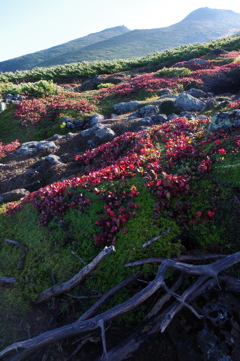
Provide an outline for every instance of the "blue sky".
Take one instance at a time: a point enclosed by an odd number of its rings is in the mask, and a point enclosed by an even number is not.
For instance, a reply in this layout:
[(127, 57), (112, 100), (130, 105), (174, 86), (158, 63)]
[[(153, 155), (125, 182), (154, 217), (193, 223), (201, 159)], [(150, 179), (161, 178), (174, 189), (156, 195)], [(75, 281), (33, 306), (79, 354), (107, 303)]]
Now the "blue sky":
[(0, 61), (9, 59), (41, 50), (108, 28), (121, 25), (124, 25), (130, 29), (145, 29), (165, 27), (181, 21), (185, 17), (192, 11), (201, 7), (206, 7), (218, 9), (227, 9), (240, 13), (240, 2), (235, 0), (190, 0), (169, 0), (165, 1), (157, 0), (0, 0), (0, 12), (1, 16), (0, 25), (1, 42), (0, 49)]

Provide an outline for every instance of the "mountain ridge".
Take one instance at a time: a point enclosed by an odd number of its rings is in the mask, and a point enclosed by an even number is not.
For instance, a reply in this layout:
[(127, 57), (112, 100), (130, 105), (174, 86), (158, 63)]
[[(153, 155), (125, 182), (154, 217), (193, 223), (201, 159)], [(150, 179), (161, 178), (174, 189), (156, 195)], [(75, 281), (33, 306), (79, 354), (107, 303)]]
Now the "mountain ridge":
[(167, 27), (148, 29), (140, 29), (130, 30), (124, 26), (119, 26), (107, 29), (97, 33), (93, 33), (81, 38), (76, 39), (44, 50), (5, 61), (0, 63), (0, 71), (4, 72), (9, 71), (24, 70), (31, 69), (35, 67), (47, 67), (85, 61), (108, 60), (122, 59), (145, 56), (151, 53), (193, 43), (204, 42), (235, 34), (240, 32), (240, 15), (231, 10), (227, 10), (213, 9), (206, 7), (197, 9), (190, 13), (181, 21)]

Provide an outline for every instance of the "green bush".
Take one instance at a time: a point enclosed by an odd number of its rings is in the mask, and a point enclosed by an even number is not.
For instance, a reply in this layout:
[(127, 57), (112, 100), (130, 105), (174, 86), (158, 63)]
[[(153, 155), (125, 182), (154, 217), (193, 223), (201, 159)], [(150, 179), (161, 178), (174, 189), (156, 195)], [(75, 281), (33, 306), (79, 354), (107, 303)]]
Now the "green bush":
[(180, 68), (168, 68), (164, 67), (164, 68), (159, 70), (157, 73), (160, 77), (182, 77), (191, 75), (191, 70), (187, 68), (184, 67)]

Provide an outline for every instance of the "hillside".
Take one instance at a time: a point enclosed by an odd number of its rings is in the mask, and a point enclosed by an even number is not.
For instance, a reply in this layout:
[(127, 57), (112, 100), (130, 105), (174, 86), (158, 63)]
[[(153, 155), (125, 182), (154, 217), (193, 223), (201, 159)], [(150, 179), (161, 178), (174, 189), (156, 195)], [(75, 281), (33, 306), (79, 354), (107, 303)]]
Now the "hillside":
[[(223, 40), (225, 51), (208, 44), (198, 48), (190, 46), (153, 57), (144, 68), (133, 61), (134, 67), (113, 73), (108, 63), (100, 65), (109, 71), (88, 79), (72, 74), (71, 83), (55, 83), (51, 80), (13, 82), (1, 81), (0, 148), (0, 360), (9, 361), (73, 360), (98, 361), (102, 358), (114, 361), (128, 360), (133, 361), (160, 360), (198, 361), (228, 359), (237, 360), (240, 331), (239, 273), (240, 195), (240, 93), (240, 57), (239, 36)], [(87, 83), (94, 80), (93, 89), (83, 90)], [(96, 70), (95, 64), (87, 63), (87, 69), (91, 74), (91, 66)], [(197, 58), (190, 55), (202, 52)], [(47, 74), (38, 69), (42, 77)]]
[(166, 49), (170, 49), (184, 44), (201, 43), (208, 41), (235, 34), (240, 31), (240, 15), (232, 11), (206, 8), (200, 8), (191, 13), (179, 23), (164, 28), (135, 30), (130, 31), (126, 27), (122, 26), (110, 29), (94, 34), (45, 50), (2, 62), (0, 62), (0, 71), (4, 72), (11, 71), (31, 69), (37, 66), (45, 67), (76, 62), (100, 60), (125, 59), (145, 56), (151, 53), (162, 51)]

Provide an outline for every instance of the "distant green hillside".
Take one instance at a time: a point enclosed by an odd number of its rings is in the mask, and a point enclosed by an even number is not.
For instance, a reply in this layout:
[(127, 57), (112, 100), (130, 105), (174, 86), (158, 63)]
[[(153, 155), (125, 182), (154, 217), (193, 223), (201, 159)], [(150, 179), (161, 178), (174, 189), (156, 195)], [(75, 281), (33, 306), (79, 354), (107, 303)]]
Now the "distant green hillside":
[(130, 30), (123, 26), (107, 29), (99, 33), (94, 34), (45, 50), (3, 62), (0, 62), (0, 71), (4, 72), (11, 71), (31, 69), (35, 67), (46, 67), (77, 62), (88, 61), (103, 60), (124, 59), (136, 57), (142, 57), (152, 53), (174, 48), (183, 45), (205, 42), (236, 34), (240, 31), (240, 14), (227, 10), (211, 9), (206, 7), (195, 10), (179, 23), (163, 28), (139, 30)]
[(107, 29), (106, 29), (99, 32), (90, 34), (86, 36), (79, 38), (57, 46), (44, 50), (12, 59), (6, 61), (0, 62), (0, 71), (8, 71), (23, 70), (32, 69), (33, 67), (40, 66), (44, 63), (50, 61), (52, 64), (56, 64), (54, 60), (51, 62), (51, 59), (58, 58), (59, 56), (60, 60), (62, 56), (66, 57), (68, 53), (70, 54), (75, 52), (77, 50), (79, 53), (79, 49), (86, 47), (113, 37), (117, 36), (126, 32), (130, 31), (127, 27), (123, 26), (119, 26)]

